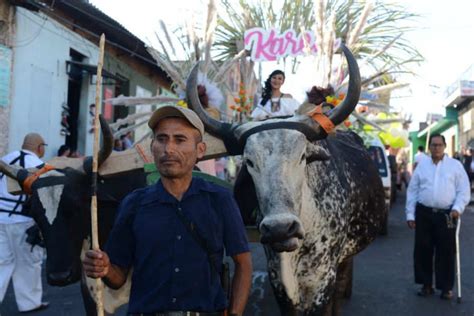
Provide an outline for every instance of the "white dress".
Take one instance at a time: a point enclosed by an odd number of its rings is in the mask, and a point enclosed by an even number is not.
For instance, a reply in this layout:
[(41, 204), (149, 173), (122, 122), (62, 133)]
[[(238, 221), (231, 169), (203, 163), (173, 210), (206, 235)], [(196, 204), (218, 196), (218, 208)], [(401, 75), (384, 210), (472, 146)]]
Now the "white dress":
[[(280, 98), (273, 98), (270, 100), (263, 106), (260, 103), (260, 99), (258, 105), (252, 112), (251, 117), (256, 121), (262, 120), (273, 117), (284, 116), (289, 116), (294, 115), (296, 111), (300, 105), (299, 102), (291, 97), (284, 97)], [(272, 112), (271, 104), (279, 101), (280, 103), (280, 108)]]

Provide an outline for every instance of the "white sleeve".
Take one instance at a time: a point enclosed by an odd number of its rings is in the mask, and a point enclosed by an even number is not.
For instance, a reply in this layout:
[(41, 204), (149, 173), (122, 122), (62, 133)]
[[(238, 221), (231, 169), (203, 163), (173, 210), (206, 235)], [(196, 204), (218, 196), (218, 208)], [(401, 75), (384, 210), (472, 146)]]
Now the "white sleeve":
[(414, 221), (415, 219), (415, 214), (416, 204), (418, 200), (418, 195), (420, 182), (419, 175), (421, 169), (419, 165), (415, 170), (411, 179), (410, 180), (409, 185), (407, 189), (406, 208), (405, 210), (406, 216), (406, 220), (409, 221)]

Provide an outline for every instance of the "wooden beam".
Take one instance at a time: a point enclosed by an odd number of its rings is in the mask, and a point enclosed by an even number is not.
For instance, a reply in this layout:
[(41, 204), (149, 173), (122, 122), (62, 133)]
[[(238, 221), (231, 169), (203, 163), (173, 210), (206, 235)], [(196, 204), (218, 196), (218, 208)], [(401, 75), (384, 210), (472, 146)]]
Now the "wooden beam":
[[(153, 157), (150, 150), (151, 139), (146, 139), (139, 144), (139, 148), (135, 147), (129, 149), (125, 151), (117, 152), (113, 152), (108, 158), (100, 167), (98, 171), (100, 176), (107, 177), (118, 174), (137, 169), (143, 169), (145, 162), (153, 162)], [(206, 153), (202, 160), (206, 160), (226, 156), (227, 154), (224, 143), (219, 139), (209, 134), (205, 133), (204, 137), (204, 141), (207, 145)], [(84, 158), (76, 158), (56, 157), (48, 161), (48, 163), (56, 168), (61, 169), (68, 167), (79, 170), (82, 170)], [(7, 177), (7, 185), (8, 191), (12, 194), (18, 194), (22, 193), (21, 188), (16, 181)], [(37, 169), (31, 169), (34, 171)]]

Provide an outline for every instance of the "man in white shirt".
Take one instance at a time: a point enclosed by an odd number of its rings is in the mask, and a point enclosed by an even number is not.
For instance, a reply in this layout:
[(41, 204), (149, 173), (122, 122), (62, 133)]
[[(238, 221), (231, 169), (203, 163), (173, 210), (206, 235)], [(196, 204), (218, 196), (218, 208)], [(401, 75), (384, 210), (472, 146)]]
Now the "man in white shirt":
[[(48, 303), (42, 302), (41, 266), (43, 257), (43, 249), (37, 246), (33, 247), (26, 240), (26, 231), (35, 224), (32, 218), (21, 215), (26, 196), (9, 194), (7, 190), (7, 176), (0, 172), (0, 304), (3, 300), (11, 278), (12, 279), (17, 305), (20, 312), (27, 312), (39, 310), (48, 307)], [(45, 163), (40, 159), (44, 154), (46, 144), (42, 137), (34, 132), (25, 136), (21, 150), (12, 152), (1, 158), (6, 164), (17, 165), (25, 168), (40, 167)]]
[(418, 148), (418, 152), (415, 154), (414, 159), (413, 169), (414, 171), (416, 167), (420, 162), (423, 158), (428, 157), (425, 152), (423, 146), (419, 146)]
[(430, 137), (429, 147), (431, 158), (421, 160), (414, 173), (407, 190), (406, 217), (408, 226), (415, 231), (414, 265), (415, 269), (415, 283), (424, 285), (417, 294), (425, 297), (434, 293), (432, 278), (433, 272), (433, 253), (435, 257), (435, 270), (436, 288), (441, 290), (441, 299), (451, 299), (454, 282), (455, 258), (455, 235), (457, 220), (470, 200), (470, 190), (468, 177), (461, 163), (457, 160), (451, 158), (444, 154), (446, 146), (445, 137), (439, 134), (435, 134)]

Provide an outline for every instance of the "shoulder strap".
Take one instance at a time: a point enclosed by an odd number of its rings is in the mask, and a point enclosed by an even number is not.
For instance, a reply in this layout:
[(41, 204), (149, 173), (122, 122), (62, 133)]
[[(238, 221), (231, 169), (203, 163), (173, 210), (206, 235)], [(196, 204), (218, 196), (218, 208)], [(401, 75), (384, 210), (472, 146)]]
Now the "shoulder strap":
[[(206, 253), (211, 266), (212, 270), (218, 273), (219, 269), (218, 271), (215, 261), (213, 260), (214, 256), (214, 255), (209, 248), (206, 241), (199, 233), (196, 229), (195, 224), (187, 219), (183, 213), (180, 207), (177, 207), (175, 210), (178, 217), (184, 225), (188, 231), (198, 244)], [(215, 203), (211, 202), (213, 207), (214, 209), (214, 204)], [(213, 201), (213, 199), (211, 196), (211, 201)]]
[[(0, 197), (1, 200), (4, 200), (10, 202), (15, 202), (15, 207), (11, 210), (0, 210), (2, 212), (8, 212), (10, 217), (13, 214), (19, 214), (16, 210), (17, 210), (20, 205), (24, 204), (26, 200), (26, 196), (24, 194), (20, 194), (17, 199), (11, 199)], [(25, 156), (29, 154), (20, 150), (20, 155), (15, 158), (9, 162), (9, 165), (14, 165), (18, 161), (19, 161), (19, 165), (23, 168), (25, 168)], [(0, 180), (4, 175), (5, 174), (0, 174)], [(26, 216), (28, 215), (21, 214), (22, 215)]]
[[(25, 166), (25, 161), (24, 157), (29, 154), (22, 151), (21, 150), (19, 155), (20, 156), (18, 156), (12, 160), (7, 164), (12, 165), (13, 165), (18, 161), (20, 161), (19, 164), (23, 169)], [(4, 175), (5, 174), (1, 173), (0, 178), (1, 179)]]

